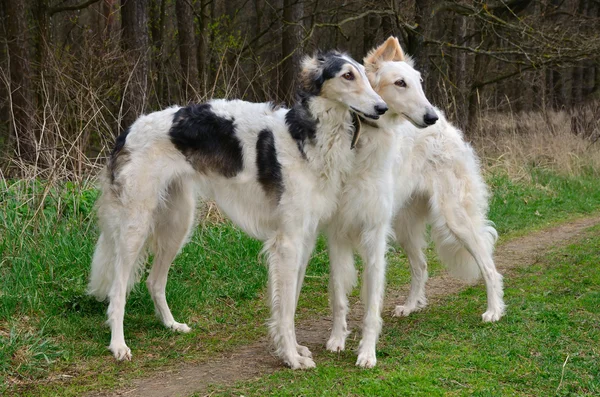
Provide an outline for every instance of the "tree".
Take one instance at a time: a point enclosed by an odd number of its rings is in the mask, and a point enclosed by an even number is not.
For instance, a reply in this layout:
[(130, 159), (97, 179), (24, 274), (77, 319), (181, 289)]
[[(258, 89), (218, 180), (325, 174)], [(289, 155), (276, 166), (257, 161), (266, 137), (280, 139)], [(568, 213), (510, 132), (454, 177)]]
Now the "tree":
[(28, 34), (28, 22), (26, 2), (22, 1), (3, 0), (2, 4), (5, 16), (6, 45), (7, 49), (6, 54), (8, 65), (8, 89), (9, 97), (11, 138), (15, 140), (17, 155), (24, 160), (34, 162), (36, 155), (36, 143), (34, 131), (34, 114), (35, 110), (33, 86), (31, 81), (32, 75), (31, 57), (33, 52)]
[(281, 49), (283, 59), (281, 63), (281, 76), (279, 84), (279, 100), (284, 101), (292, 99), (293, 92), (295, 91), (295, 86), (296, 76), (302, 54), (302, 20), (304, 12), (304, 4), (299, 0), (283, 0), (283, 27), (281, 39)]
[(128, 127), (145, 109), (147, 104), (148, 88), (148, 80), (150, 64), (150, 54), (148, 24), (148, 15), (149, 7), (148, 0), (123, 0), (121, 9), (122, 25), (123, 30), (122, 39), (123, 48), (126, 53), (131, 70), (129, 78), (125, 88), (121, 129)]
[(199, 80), (197, 52), (197, 47), (195, 39), (193, 9), (190, 4), (189, 0), (176, 0), (176, 8), (178, 32), (178, 38), (180, 59), (182, 74), (182, 96), (189, 99), (190, 95), (199, 94)]

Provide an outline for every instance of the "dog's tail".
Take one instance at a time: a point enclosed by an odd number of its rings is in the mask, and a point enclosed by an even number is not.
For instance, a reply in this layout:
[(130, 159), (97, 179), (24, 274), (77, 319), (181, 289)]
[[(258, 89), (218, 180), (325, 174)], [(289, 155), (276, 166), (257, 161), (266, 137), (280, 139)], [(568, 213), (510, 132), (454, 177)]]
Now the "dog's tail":
[(113, 281), (115, 269), (114, 262), (115, 257), (113, 252), (115, 252), (111, 236), (107, 236), (104, 232), (100, 235), (93, 257), (90, 278), (87, 293), (93, 296), (101, 302), (107, 298)]
[[(93, 296), (99, 301), (103, 301), (107, 299), (116, 276), (116, 268), (123, 265), (118, 262), (117, 252), (119, 248), (115, 245), (119, 243), (120, 233), (120, 222), (122, 215), (118, 208), (118, 204), (111, 187), (108, 183), (104, 183), (102, 193), (97, 202), (97, 210), (101, 232), (93, 256), (87, 294)], [(127, 294), (131, 291), (135, 285), (142, 277), (146, 260), (148, 254), (146, 245), (138, 255), (135, 264), (131, 266), (130, 273), (127, 277)]]
[(101, 184), (101, 194), (96, 203), (96, 211), (98, 215), (101, 233), (97, 243), (93, 257), (87, 293), (93, 296), (100, 301), (105, 300), (108, 296), (114, 277), (115, 271), (116, 249), (115, 245), (116, 241), (115, 228), (110, 227), (110, 220), (106, 217), (114, 214), (114, 203), (113, 196), (108, 179), (108, 169), (105, 169), (100, 178)]
[[(459, 240), (454, 232), (446, 225), (443, 227), (432, 227), (432, 239), (434, 240), (437, 253), (442, 264), (447, 268), (449, 273), (453, 276), (468, 282), (475, 282), (480, 278), (481, 274), (477, 263), (465, 245), (468, 244), (472, 249), (477, 245), (470, 241), (464, 242)], [(481, 227), (480, 235), (484, 250), (491, 254), (493, 251), (498, 236), (497, 232), (492, 223), (488, 221), (486, 224)]]

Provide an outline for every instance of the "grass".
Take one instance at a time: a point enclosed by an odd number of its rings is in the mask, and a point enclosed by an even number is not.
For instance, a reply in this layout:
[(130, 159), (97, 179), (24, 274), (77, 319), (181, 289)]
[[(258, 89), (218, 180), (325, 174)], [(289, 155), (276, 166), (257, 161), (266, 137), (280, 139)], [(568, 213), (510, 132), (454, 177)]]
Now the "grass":
[[(600, 314), (597, 309), (600, 305), (600, 227), (595, 227), (583, 241), (548, 253), (535, 265), (514, 270), (506, 279), (506, 298), (511, 312), (498, 324), (485, 324), (469, 313), (478, 313), (484, 305), (486, 297), (482, 288), (470, 288), (455, 296), (448, 296), (443, 303), (408, 318), (396, 319), (384, 329), (378, 348), (381, 359), (376, 370), (366, 371), (353, 367), (355, 356), (351, 349), (338, 356), (330, 353), (320, 353), (318, 369), (306, 372), (280, 371), (260, 379), (237, 384), (234, 388), (214, 388), (212, 396), (246, 395), (309, 396), (355, 396), (364, 395), (395, 396), (404, 395), (427, 396), (449, 395), (500, 396), (516, 395), (521, 396), (596, 396), (600, 394)], [(349, 347), (356, 348), (356, 341)]]
[[(93, 203), (98, 193), (92, 188), (70, 183), (52, 187), (33, 181), (5, 182), (0, 192), (0, 392), (28, 395), (79, 395), (87, 390), (116, 387), (150, 370), (183, 361), (198, 361), (266, 335), (268, 311), (265, 301), (266, 269), (259, 256), (260, 243), (248, 237), (228, 223), (207, 223), (199, 227), (171, 270), (166, 296), (176, 318), (191, 325), (195, 331), (186, 335), (176, 335), (162, 327), (156, 319), (148, 292), (140, 285), (129, 297), (125, 322), (126, 338), (135, 356), (131, 363), (115, 363), (107, 350), (109, 331), (104, 325), (106, 305), (85, 296), (89, 264), (98, 232), (93, 217)], [(412, 383), (425, 385), (434, 393), (443, 389), (462, 391), (454, 382), (475, 384), (483, 378), (480, 371), (496, 371), (501, 363), (514, 356), (504, 352), (498, 356), (480, 355), (466, 363), (458, 361), (492, 337), (500, 350), (503, 338), (530, 332), (526, 324), (503, 323), (502, 334), (497, 328), (482, 326), (476, 316), (457, 316), (455, 312), (478, 313), (483, 304), (483, 288), (474, 288), (465, 292), (473, 298), (458, 297), (455, 309), (450, 301), (445, 309), (435, 308), (408, 321), (405, 329), (386, 328), (380, 347), (380, 366), (373, 372), (360, 372), (353, 368), (353, 352), (319, 361), (320, 368), (307, 375), (286, 371), (260, 382), (261, 390), (273, 394), (278, 379), (291, 394), (302, 394), (305, 386), (323, 385), (323, 393), (330, 388), (334, 394), (349, 390), (338, 387), (344, 374), (351, 374), (349, 382), (360, 390), (370, 390), (375, 394), (401, 382), (408, 388)], [(600, 209), (600, 186), (594, 176), (571, 177), (531, 170), (529, 179), (517, 182), (502, 174), (491, 175), (488, 180), (494, 192), (490, 214), (502, 235), (514, 235)], [(322, 240), (310, 264), (300, 304), (299, 317), (307, 317), (314, 313), (328, 313), (326, 292), (328, 263)], [(392, 286), (404, 285), (410, 278), (403, 256), (391, 254), (389, 279)], [(511, 366), (511, 376), (527, 378), (536, 368)], [(442, 374), (458, 374), (457, 368), (463, 368), (464, 382)], [(240, 390), (250, 390), (248, 394), (262, 393), (246, 385), (240, 385)], [(519, 296), (512, 284), (506, 296)], [(572, 356), (573, 364), (585, 356)], [(433, 274), (440, 270), (433, 260)], [(424, 357), (431, 367), (420, 363)], [(552, 357), (562, 362), (564, 357)]]
[(502, 173), (490, 176), (487, 181), (493, 193), (490, 205), (489, 218), (495, 222), (497, 230), (501, 236), (520, 234), (549, 225), (551, 223), (566, 219), (578, 215), (591, 213), (599, 208), (600, 196), (600, 189), (597, 176), (593, 174), (579, 177), (560, 176), (555, 173), (543, 169), (530, 171), (530, 181), (513, 182), (507, 175)]

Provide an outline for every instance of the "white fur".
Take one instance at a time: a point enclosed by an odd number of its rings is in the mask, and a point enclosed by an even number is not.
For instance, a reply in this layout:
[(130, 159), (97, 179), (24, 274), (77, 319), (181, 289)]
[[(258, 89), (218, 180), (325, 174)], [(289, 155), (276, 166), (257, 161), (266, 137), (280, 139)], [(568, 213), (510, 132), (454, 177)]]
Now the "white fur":
[(393, 131), (385, 128), (374, 128), (363, 125), (363, 130), (357, 151), (355, 168), (346, 182), (338, 210), (327, 230), (331, 267), (330, 290), (334, 318), (331, 336), (327, 344), (327, 349), (331, 351), (339, 351), (344, 349), (347, 332), (346, 316), (348, 309), (347, 294), (356, 282), (356, 272), (353, 265), (353, 249), (357, 249), (363, 260), (364, 268), (362, 297), (365, 307), (362, 339), (359, 347), (357, 365), (366, 368), (372, 367), (376, 364), (375, 348), (382, 325), (381, 312), (385, 282), (385, 262), (386, 242), (389, 234), (393, 205), (393, 186), (392, 171), (395, 137)]
[[(486, 218), (487, 210), (488, 190), (480, 175), (478, 160), (470, 146), (463, 141), (461, 133), (450, 125), (438, 111), (440, 119), (434, 126), (424, 128), (426, 115), (435, 114), (422, 90), (419, 73), (413, 69), (411, 62), (381, 61), (376, 58), (378, 53), (387, 53), (378, 49), (373, 51), (365, 60), (369, 78), (373, 86), (389, 106), (389, 110), (377, 124), (378, 129), (365, 123), (357, 149), (355, 168), (345, 185), (339, 208), (327, 229), (331, 266), (330, 297), (333, 314), (332, 332), (327, 344), (327, 349), (334, 352), (344, 350), (348, 333), (346, 319), (348, 308), (347, 294), (356, 282), (356, 272), (353, 262), (353, 249), (357, 249), (363, 258), (364, 268), (362, 299), (365, 305), (363, 336), (359, 346), (357, 366), (372, 367), (376, 364), (375, 347), (382, 325), (380, 314), (385, 284), (385, 253), (387, 235), (394, 235), (409, 256), (412, 276), (411, 291), (406, 305), (396, 307), (396, 315), (404, 315), (425, 306), (424, 284), (427, 278), (426, 262), (423, 253), (426, 221), (430, 221), (440, 257), (453, 274), (472, 280), (483, 272), (488, 290), (488, 309), (483, 316), (484, 321), (497, 321), (505, 311), (502, 299), (502, 278), (496, 270), (491, 256), (497, 235), (495, 230)], [(399, 87), (393, 83), (399, 80), (406, 81), (406, 87)]]
[(471, 146), (463, 140), (462, 133), (451, 125), (439, 111), (440, 118), (435, 125), (419, 131), (407, 121), (398, 125), (399, 138), (395, 168), (396, 203), (397, 209), (393, 224), (396, 240), (405, 251), (410, 262), (412, 278), (410, 292), (405, 304), (396, 307), (394, 315), (405, 316), (427, 305), (424, 288), (427, 278), (427, 265), (422, 250), (425, 246), (425, 227), (428, 222), (432, 227), (432, 236), (441, 261), (453, 275), (473, 283), (483, 274), (488, 296), (488, 309), (482, 316), (484, 321), (497, 321), (504, 313), (502, 277), (496, 270), (492, 256), (497, 233), (487, 218), (489, 192), (480, 172), (480, 164)]
[[(354, 268), (353, 249), (357, 250), (362, 257), (364, 267), (362, 297), (365, 307), (362, 338), (358, 351), (357, 367), (372, 368), (376, 363), (376, 345), (382, 326), (381, 311), (385, 286), (386, 254), (386, 241), (391, 232), (391, 223), (394, 211), (394, 165), (398, 134), (396, 130), (398, 117), (409, 117), (414, 121), (423, 119), (425, 114), (432, 111), (432, 107), (421, 89), (420, 74), (405, 62), (392, 62), (400, 68), (404, 78), (409, 82), (408, 89), (384, 86), (379, 78), (371, 79), (374, 89), (388, 92), (396, 97), (385, 99), (388, 106), (393, 105), (376, 125), (367, 121), (363, 123), (353, 171), (346, 181), (338, 209), (327, 230), (331, 266), (330, 299), (333, 312), (333, 323), (332, 332), (326, 347), (331, 351), (342, 351), (345, 347), (345, 340), (348, 334), (346, 319), (348, 308), (347, 294), (356, 283), (356, 272)], [(381, 65), (370, 65), (365, 61), (367, 69), (378, 70), (376, 74), (383, 73), (387, 76), (392, 74), (385, 62)]]
[[(131, 359), (131, 352), (124, 341), (123, 324), (126, 295), (141, 275), (147, 246), (156, 255), (147, 282), (158, 316), (167, 327), (186, 333), (190, 327), (174, 320), (165, 298), (165, 289), (169, 267), (186, 240), (192, 227), (196, 193), (217, 203), (222, 211), (250, 235), (264, 241), (269, 265), (269, 292), (272, 315), (269, 328), (279, 357), (292, 368), (309, 368), (315, 365), (309, 350), (296, 342), (294, 315), (308, 260), (313, 249), (320, 224), (328, 221), (335, 211), (345, 182), (353, 168), (355, 152), (351, 150), (352, 122), (348, 102), (355, 103), (353, 96), (362, 95), (360, 103), (364, 114), (374, 114), (374, 106), (383, 103), (365, 79), (326, 83), (322, 90), (332, 97), (314, 96), (308, 99), (310, 114), (318, 120), (316, 138), (304, 145), (304, 157), (288, 130), (285, 121), (286, 109), (275, 110), (268, 104), (257, 104), (240, 101), (213, 100), (209, 102), (214, 113), (235, 120), (237, 137), (243, 149), (243, 170), (230, 179), (213, 172), (198, 173), (170, 140), (168, 133), (172, 125), (174, 115), (179, 108), (175, 107), (140, 117), (132, 126), (125, 145), (129, 156), (112, 184), (105, 175), (98, 207), (101, 233), (93, 259), (89, 288), (89, 293), (100, 299), (109, 299), (108, 322), (111, 327), (111, 342), (109, 348), (117, 359)], [(256, 146), (258, 132), (266, 128), (273, 132), (285, 189), (278, 203), (268, 196), (257, 181)], [(304, 67), (317, 68), (318, 63), (305, 61)], [(360, 85), (359, 89), (348, 90), (353, 85)]]

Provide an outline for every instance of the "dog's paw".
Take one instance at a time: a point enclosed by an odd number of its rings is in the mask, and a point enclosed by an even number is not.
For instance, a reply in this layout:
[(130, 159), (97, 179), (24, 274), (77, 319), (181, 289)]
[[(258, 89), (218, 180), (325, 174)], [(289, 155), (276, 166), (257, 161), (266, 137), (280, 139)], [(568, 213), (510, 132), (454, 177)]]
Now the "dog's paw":
[(412, 306), (399, 305), (395, 307), (393, 314), (394, 317), (405, 317), (417, 310), (416, 307)]
[(316, 366), (315, 362), (309, 357), (304, 357), (298, 354), (298, 355), (292, 357), (286, 360), (284, 360), (288, 366), (292, 369), (296, 370), (297, 369), (306, 369), (315, 368)]
[(310, 350), (305, 346), (299, 345), (297, 343), (296, 348), (297, 350), (299, 355), (303, 357), (305, 357), (312, 358), (312, 354)]
[(424, 297), (420, 299), (418, 299), (416, 303), (412, 304), (400, 305), (396, 306), (393, 313), (393, 317), (405, 317), (411, 314), (411, 313), (419, 311), (427, 306), (427, 301)]
[(356, 366), (363, 368), (374, 368), (377, 362), (376, 355), (374, 351), (369, 351), (371, 352), (360, 352), (357, 359)]
[(182, 333), (189, 333), (191, 330), (191, 328), (187, 325), (188, 324), (175, 322), (169, 326), (169, 328), (175, 331)]
[(499, 320), (503, 315), (504, 314), (502, 310), (489, 310), (482, 314), (482, 318), (483, 322), (495, 322)]
[(110, 344), (109, 349), (113, 354), (116, 360), (121, 361), (130, 361), (132, 357), (131, 351), (127, 346), (127, 345), (123, 343), (124, 344), (117, 344), (111, 345)]
[(345, 337), (341, 337), (335, 336), (332, 335), (329, 340), (328, 340), (326, 345), (326, 349), (331, 352), (337, 353), (345, 350)]

